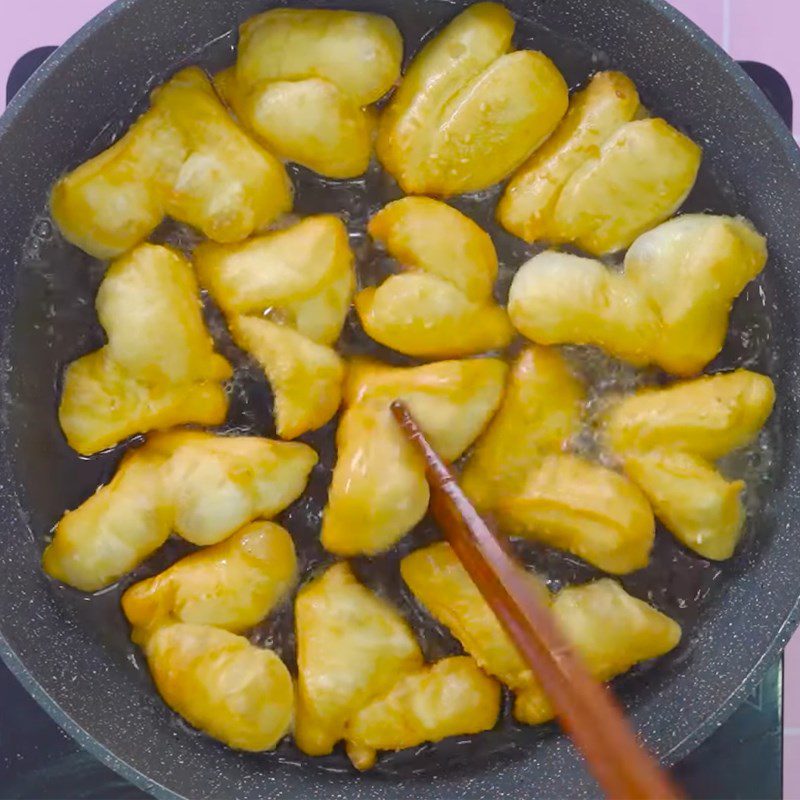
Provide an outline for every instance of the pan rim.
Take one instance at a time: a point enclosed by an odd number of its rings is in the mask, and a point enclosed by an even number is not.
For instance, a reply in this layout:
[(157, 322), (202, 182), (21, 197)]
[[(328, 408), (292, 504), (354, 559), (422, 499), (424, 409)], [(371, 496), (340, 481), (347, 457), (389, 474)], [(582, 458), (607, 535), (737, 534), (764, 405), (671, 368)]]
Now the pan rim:
[[(182, 800), (182, 796), (146, 775), (107, 747), (71, 718), (44, 688), (9, 644), (0, 630), (0, 658), (28, 692), (48, 714), (70, 737), (104, 764), (139, 788), (165, 800)], [(740, 91), (763, 119), (789, 162), (800, 172), (800, 151), (793, 136), (769, 101), (744, 70), (704, 32), (680, 12), (664, 0), (634, 0), (639, 4), (649, 7), (674, 27), (678, 28), (734, 79)], [(681, 760), (730, 716), (774, 661), (800, 623), (800, 591), (768, 647), (729, 697), (667, 752), (661, 755), (662, 761), (671, 766)], [(124, 12), (137, 4), (140, 0), (117, 0), (88, 22), (51, 55), (18, 92), (0, 118), (0, 148), (6, 134), (16, 123), (26, 106), (74, 51), (90, 43), (91, 39)], [(0, 428), (5, 435), (8, 422), (3, 415), (0, 419)], [(7, 455), (0, 440), (0, 456), (6, 467)], [(717, 600), (720, 604), (726, 602), (727, 589)]]

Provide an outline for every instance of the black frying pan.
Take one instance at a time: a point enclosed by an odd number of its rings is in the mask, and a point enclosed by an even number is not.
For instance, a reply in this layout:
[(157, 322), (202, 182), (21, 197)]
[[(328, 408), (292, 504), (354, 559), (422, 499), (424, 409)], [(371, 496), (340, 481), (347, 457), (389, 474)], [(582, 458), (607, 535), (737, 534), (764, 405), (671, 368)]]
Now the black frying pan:
[[(56, 53), (17, 96), (0, 122), (0, 321), (3, 327), (0, 477), (0, 654), (28, 689), (72, 736), (134, 783), (163, 797), (316, 800), (342, 798), (523, 798), (592, 795), (594, 788), (568, 743), (551, 729), (501, 729), (464, 744), (454, 743), (391, 757), (379, 772), (357, 777), (337, 755), (321, 765), (302, 759), (288, 743), (276, 754), (257, 756), (234, 753), (187, 729), (159, 702), (133, 650), (117, 608), (118, 588), (90, 599), (50, 583), (38, 567), (44, 537), (65, 508), (75, 506), (112, 471), (119, 452), (85, 462), (66, 447), (55, 420), (59, 375), (64, 363), (99, 344), (91, 301), (103, 267), (60, 240), (44, 212), (48, 190), (57, 176), (103, 146), (142, 106), (130, 105), (180, 64), (197, 61), (212, 69), (230, 61), (237, 23), (270, 5), (265, 0), (120, 0)], [(770, 261), (764, 277), (737, 302), (728, 343), (715, 368), (741, 364), (770, 373), (778, 384), (778, 407), (765, 441), (769, 458), (754, 452), (755, 472), (770, 476), (754, 488), (754, 507), (744, 548), (722, 567), (691, 557), (662, 534), (651, 568), (626, 580), (626, 587), (679, 618), (687, 632), (681, 648), (651, 669), (622, 680), (619, 689), (645, 742), (668, 764), (681, 758), (727, 716), (775, 657), (796, 625), (800, 577), (797, 504), (800, 497), (800, 444), (797, 439), (800, 291), (800, 153), (786, 128), (752, 81), (703, 34), (660, 0), (507, 0), (518, 19), (518, 43), (547, 51), (574, 87), (596, 68), (611, 65), (631, 74), (649, 107), (682, 127), (706, 148), (703, 172), (686, 209), (746, 214), (769, 237)], [(355, 237), (376, 195), (388, 200), (395, 190), (373, 172), (355, 200), (352, 187), (321, 183), (297, 169), (298, 213), (348, 209)], [(434, 0), (346, 0), (344, 7), (384, 12), (396, 19), (411, 54), (425, 34), (465, 5)], [(519, 265), (529, 250), (490, 224), (487, 207), (464, 198), (456, 203), (491, 229), (506, 269)], [(530, 559), (560, 579), (584, 579), (592, 573), (562, 556), (538, 552)], [(270, 425), (239, 400), (233, 402), (233, 423), (266, 434)], [(310, 549), (305, 565), (317, 559), (314, 530), (297, 533)], [(324, 469), (314, 479), (310, 502), (324, 494)], [(267, 404), (266, 388), (253, 382), (249, 394)], [(170, 550), (144, 569), (152, 572), (176, 554)], [(383, 587), (410, 609), (396, 582)], [(276, 634), (278, 648), (290, 652), (293, 643)], [(415, 543), (433, 534), (423, 524)], [(296, 521), (308, 509), (289, 511)], [(358, 565), (369, 576), (372, 564)]]

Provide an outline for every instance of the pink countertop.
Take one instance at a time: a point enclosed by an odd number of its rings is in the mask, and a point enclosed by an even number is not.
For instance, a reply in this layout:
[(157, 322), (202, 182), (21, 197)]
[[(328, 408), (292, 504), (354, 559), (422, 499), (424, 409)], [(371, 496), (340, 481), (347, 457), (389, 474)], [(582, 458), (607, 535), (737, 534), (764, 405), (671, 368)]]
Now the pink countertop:
[[(736, 59), (760, 61), (775, 67), (789, 82), (795, 98), (800, 98), (800, 58), (797, 53), (797, 31), (800, 26), (800, 0), (672, 0), (674, 5), (704, 29)], [(84, 23), (109, 4), (109, 0), (24, 0), (3, 11), (3, 23), (0, 27), (0, 76), (7, 75), (18, 58), (30, 50), (40, 46), (61, 44)], [(800, 633), (792, 641), (786, 650), (784, 680), (784, 799), (800, 800)], [(800, 123), (796, 120), (795, 135), (800, 134)]]

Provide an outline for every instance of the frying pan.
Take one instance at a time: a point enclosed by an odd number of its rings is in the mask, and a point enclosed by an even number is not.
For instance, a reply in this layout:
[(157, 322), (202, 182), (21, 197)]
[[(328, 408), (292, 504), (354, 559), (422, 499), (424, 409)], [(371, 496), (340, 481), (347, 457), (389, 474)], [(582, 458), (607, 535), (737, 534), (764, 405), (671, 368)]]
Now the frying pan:
[[(55, 424), (58, 376), (65, 362), (99, 344), (91, 304), (101, 266), (60, 241), (45, 213), (48, 190), (58, 175), (107, 143), (140, 108), (130, 104), (182, 63), (231, 60), (235, 26), (267, 6), (269, 0), (120, 0), (64, 45), (24, 87), (0, 121), (0, 315), (2, 330), (0, 456), (0, 654), (19, 679), (60, 725), (101, 760), (145, 790), (166, 798), (417, 799), (583, 797), (597, 791), (568, 743), (553, 730), (528, 731), (509, 748), (470, 743), (440, 753), (416, 752), (398, 771), (356, 776), (336, 760), (322, 769), (287, 748), (276, 755), (254, 756), (232, 752), (178, 724), (157, 698), (127, 642), (127, 632), (116, 609), (116, 590), (91, 600), (51, 584), (38, 567), (42, 542), (63, 509), (77, 505), (111, 470), (118, 453), (84, 462), (68, 450)], [(658, 547), (669, 552), (633, 591), (663, 606), (672, 598), (694, 609), (681, 650), (621, 686), (622, 696), (645, 743), (668, 764), (677, 761), (721, 723), (776, 657), (797, 623), (800, 588), (800, 548), (796, 542), (800, 488), (800, 442), (797, 437), (800, 339), (800, 154), (786, 127), (745, 73), (694, 26), (661, 0), (507, 0), (525, 44), (545, 48), (575, 85), (594, 69), (608, 65), (624, 70), (636, 81), (647, 104), (688, 132), (705, 147), (704, 177), (686, 207), (744, 214), (769, 237), (770, 259), (766, 274), (736, 305), (730, 339), (717, 368), (740, 364), (771, 373), (777, 384), (778, 406), (772, 423), (771, 480), (763, 484), (744, 547), (736, 558), (720, 567), (671, 551), (662, 536)], [(417, 0), (347, 0), (344, 7), (388, 13), (398, 23), (411, 53), (430, 30), (454, 15), (464, 3)], [(326, 202), (299, 209), (301, 213), (346, 208), (348, 195), (331, 183)], [(506, 256), (521, 264), (522, 247), (491, 228)]]

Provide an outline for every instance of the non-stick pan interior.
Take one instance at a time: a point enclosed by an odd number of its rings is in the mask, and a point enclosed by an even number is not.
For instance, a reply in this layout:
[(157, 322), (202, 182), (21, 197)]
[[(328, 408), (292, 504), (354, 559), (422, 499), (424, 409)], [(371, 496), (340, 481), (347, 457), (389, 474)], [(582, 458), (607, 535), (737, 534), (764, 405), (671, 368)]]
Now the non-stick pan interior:
[[(0, 558), (0, 630), (31, 675), (74, 722), (118, 757), (173, 792), (192, 797), (271, 795), (286, 797), (387, 796), (458, 797), (580, 794), (591, 786), (566, 744), (550, 728), (526, 729), (507, 724), (488, 734), (384, 758), (376, 775), (355, 777), (340, 754), (313, 764), (287, 743), (275, 755), (245, 756), (227, 751), (181, 723), (158, 701), (117, 607), (121, 585), (91, 598), (47, 582), (37, 564), (44, 540), (64, 509), (76, 506), (112, 472), (121, 450), (88, 460), (77, 457), (63, 442), (55, 415), (62, 366), (103, 342), (92, 307), (103, 266), (63, 242), (47, 218), (45, 193), (57, 174), (110, 143), (143, 106), (148, 89), (182, 64), (198, 62), (213, 71), (232, 60), (236, 23), (266, 6), (257, 2), (142, 1), (121, 3), (51, 67), (51, 75), (26, 91), (0, 141), (0, 174), (6, 191), (0, 201), (3, 309), (10, 324), (3, 352), (3, 445), (11, 468), (2, 476), (4, 517)], [(767, 274), (736, 303), (728, 344), (714, 368), (745, 366), (772, 374), (779, 382), (779, 410), (761, 441), (727, 467), (749, 480), (751, 517), (745, 545), (737, 558), (721, 567), (691, 556), (661, 532), (652, 565), (624, 581), (627, 588), (681, 621), (686, 635), (680, 649), (662, 662), (621, 680), (620, 689), (650, 745), (664, 757), (676, 757), (711, 729), (708, 719), (726, 707), (779, 636), (797, 597), (798, 556), (792, 542), (791, 492), (796, 484), (794, 319), (798, 243), (790, 221), (797, 218), (798, 172), (773, 116), (745, 78), (689, 31), (640, 0), (598, 9), (592, 0), (510, 4), (518, 18), (517, 45), (546, 51), (575, 87), (597, 68), (621, 67), (639, 83), (646, 104), (689, 132), (706, 150), (703, 172), (686, 210), (745, 214), (770, 236), (771, 257)], [(368, 216), (400, 192), (384, 174), (374, 167), (363, 181), (331, 182), (295, 169), (296, 213), (344, 212), (364, 279), (386, 267), (363, 233)], [(359, 576), (398, 603), (421, 633), (428, 657), (456, 651), (452, 639), (414, 606), (397, 575), (397, 558), (437, 535), (427, 521), (388, 557), (357, 562)], [(258, 371), (231, 345), (213, 307), (207, 315), (223, 351), (239, 366), (228, 427), (249, 433), (272, 434), (269, 391)], [(284, 515), (308, 571), (326, 562), (315, 538), (333, 455), (330, 428), (306, 438), (323, 455), (307, 496)], [(346, 3), (391, 15), (402, 30), (410, 56), (430, 32), (455, 14), (459, 6), (438, 0), (421, 3)], [(454, 202), (492, 233), (501, 258), (501, 296), (513, 271), (534, 251), (499, 229), (491, 217), (495, 199), (483, 195)], [(590, 568), (562, 555), (527, 545), (521, 554), (557, 584), (594, 577)], [(575, 365), (604, 388), (648, 379), (574, 348)], [(292, 659), (291, 608), (286, 608), (253, 635)], [(192, 232), (167, 223), (156, 237), (190, 249)], [(150, 574), (175, 558), (182, 548), (175, 542), (135, 575)], [(355, 324), (348, 324), (343, 344), (351, 353), (369, 348)]]

